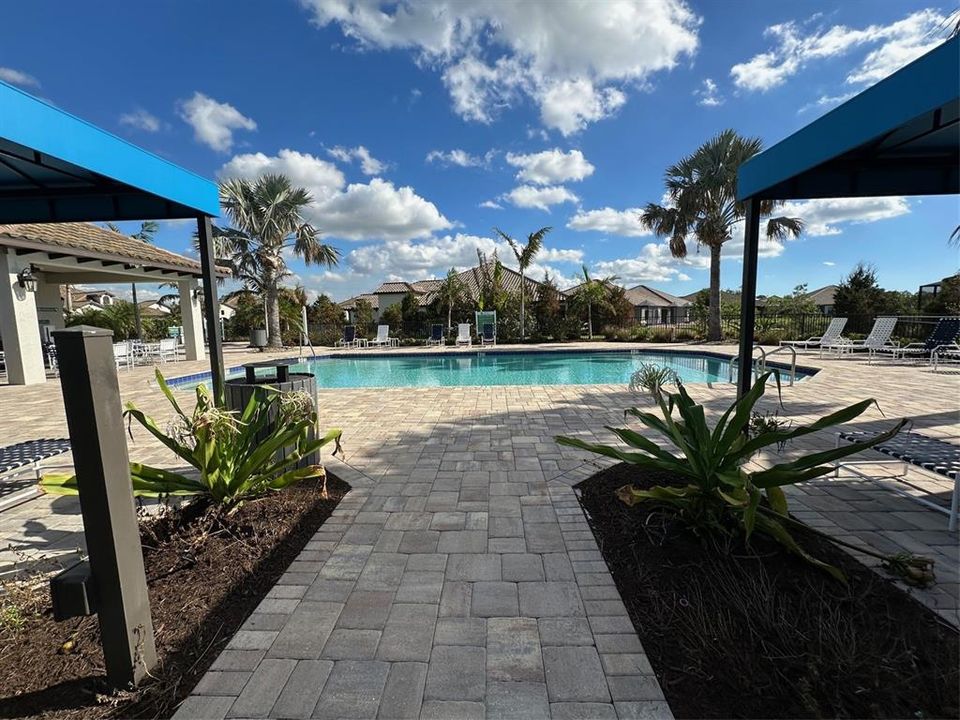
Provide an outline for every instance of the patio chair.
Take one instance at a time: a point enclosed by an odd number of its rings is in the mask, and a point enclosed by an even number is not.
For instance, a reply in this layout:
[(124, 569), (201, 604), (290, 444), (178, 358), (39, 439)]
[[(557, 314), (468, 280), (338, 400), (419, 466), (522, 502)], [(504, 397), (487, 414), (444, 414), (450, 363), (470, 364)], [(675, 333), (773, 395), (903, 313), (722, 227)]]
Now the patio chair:
[(123, 364), (128, 368), (132, 368), (134, 363), (134, 354), (132, 346), (129, 342), (117, 342), (113, 344), (114, 354), (117, 371)]
[(482, 328), (481, 341), (481, 345), (496, 344), (496, 331), (495, 326), (491, 323), (485, 323)]
[(343, 337), (335, 342), (335, 347), (339, 347), (348, 348), (357, 346), (356, 327), (355, 325), (346, 325), (343, 329)]
[[(946, 442), (915, 432), (902, 432), (883, 443), (873, 446), (873, 450), (895, 458), (903, 464), (902, 473), (888, 477), (910, 485), (905, 479), (907, 466), (911, 465), (954, 480), (949, 510), (942, 506), (897, 489), (896, 492), (935, 510), (949, 515), (948, 530), (953, 531), (957, 529), (958, 504), (960, 504), (960, 445)], [(860, 465), (873, 465), (886, 464), (891, 461), (837, 461), (835, 476), (839, 474), (841, 468), (847, 469), (860, 477), (875, 482), (879, 480), (856, 468)], [(837, 446), (843, 440), (853, 442), (862, 441), (873, 434), (866, 431), (846, 431), (838, 433)]]
[(458, 326), (458, 334), (456, 340), (456, 346), (466, 345), (468, 347), (472, 347), (472, 338), (470, 330), (470, 323), (460, 323)]
[(432, 324), (431, 329), (431, 336), (427, 339), (425, 344), (428, 346), (434, 345), (443, 346), (445, 342), (443, 335), (443, 324)]
[(389, 337), (389, 325), (378, 325), (378, 330), (377, 337), (369, 342), (370, 345), (379, 346), (399, 346), (399, 339), (394, 337)]
[(879, 352), (890, 352), (893, 360), (905, 360), (908, 356), (933, 362), (935, 354), (939, 353), (942, 349), (948, 351), (960, 338), (960, 317), (941, 317), (925, 341), (921, 342), (913, 342), (901, 347), (890, 347), (878, 348)]
[(784, 346), (790, 346), (796, 349), (813, 349), (818, 348), (822, 345), (829, 345), (836, 342), (841, 338), (843, 330), (847, 322), (847, 318), (843, 317), (834, 317), (831, 321), (822, 336), (816, 336), (810, 337), (805, 340), (786, 340), (780, 341), (779, 345)]
[(169, 360), (179, 361), (179, 353), (176, 338), (163, 338), (153, 348), (152, 352), (163, 364)]
[(960, 362), (960, 344), (956, 343), (940, 347), (933, 355), (932, 360), (934, 371), (938, 371), (940, 363)]
[(23, 441), (0, 449), (0, 510), (4, 510), (37, 496), (42, 492), (37, 484), (40, 478), (40, 462), (46, 459), (66, 452), (71, 449), (70, 440), (61, 438)]
[(880, 349), (890, 347), (899, 347), (896, 343), (891, 342), (891, 337), (897, 322), (897, 317), (881, 317), (876, 319), (870, 332), (864, 340), (852, 340), (841, 337), (833, 343), (820, 345), (820, 357), (823, 357), (824, 350), (833, 351), (838, 358), (842, 355), (865, 349), (871, 357)]

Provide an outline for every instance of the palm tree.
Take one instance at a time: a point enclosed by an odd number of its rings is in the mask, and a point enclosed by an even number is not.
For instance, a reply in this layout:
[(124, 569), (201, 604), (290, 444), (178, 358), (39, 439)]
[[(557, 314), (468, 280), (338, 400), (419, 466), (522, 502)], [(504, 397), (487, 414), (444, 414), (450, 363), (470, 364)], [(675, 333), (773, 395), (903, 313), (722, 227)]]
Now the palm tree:
[[(692, 234), (699, 245), (706, 245), (710, 251), (710, 280), (707, 340), (719, 340), (721, 336), (720, 315), (720, 266), (722, 245), (732, 238), (732, 227), (745, 216), (745, 204), (736, 200), (737, 172), (742, 164), (762, 150), (762, 142), (757, 138), (744, 138), (728, 128), (702, 145), (694, 153), (668, 168), (665, 175), (665, 184), (670, 200), (666, 207), (650, 202), (641, 215), (641, 223), (659, 236), (669, 238), (670, 254), (681, 259), (687, 255), (687, 237)], [(766, 237), (779, 241), (798, 236), (804, 227), (800, 218), (770, 217), (766, 227)], [(780, 202), (767, 200), (759, 202), (761, 217), (770, 216)]]
[[(131, 238), (152, 244), (155, 235), (159, 229), (159, 223), (155, 221), (143, 221), (139, 231), (130, 235)], [(134, 281), (131, 285), (132, 301), (134, 308), (135, 330), (138, 339), (142, 339), (142, 329), (140, 311), (137, 296), (136, 284)], [(106, 222), (108, 228), (114, 232), (122, 234), (118, 226), (111, 222)], [(69, 294), (69, 285), (67, 291)]]
[(304, 218), (304, 212), (313, 200), (307, 189), (295, 186), (283, 175), (265, 174), (255, 180), (231, 179), (220, 183), (220, 202), (235, 227), (220, 231), (231, 240), (234, 258), (233, 265), (239, 277), (251, 288), (262, 292), (266, 302), (269, 346), (282, 347), (278, 296), (280, 279), (289, 273), (284, 257), (284, 250), (290, 249), (307, 264), (321, 264), (331, 267), (338, 262), (340, 253), (337, 249), (320, 241), (319, 232)]
[(510, 245), (518, 264), (521, 278), (520, 289), (520, 333), (521, 341), (525, 339), (525, 272), (541, 249), (544, 237), (553, 229), (548, 226), (528, 235), (526, 246), (521, 246), (511, 237), (498, 228), (494, 228), (495, 232)]
[(452, 312), (454, 305), (464, 297), (466, 290), (466, 286), (454, 268), (451, 268), (444, 279), (436, 290), (437, 296), (444, 299), (447, 306), (447, 328), (448, 332), (452, 326)]
[(619, 278), (615, 275), (606, 277), (601, 279), (591, 278), (587, 267), (583, 264), (582, 271), (584, 280), (575, 292), (576, 301), (582, 306), (586, 306), (588, 313), (588, 338), (593, 339), (592, 310), (594, 305), (599, 305), (606, 301), (610, 288)]

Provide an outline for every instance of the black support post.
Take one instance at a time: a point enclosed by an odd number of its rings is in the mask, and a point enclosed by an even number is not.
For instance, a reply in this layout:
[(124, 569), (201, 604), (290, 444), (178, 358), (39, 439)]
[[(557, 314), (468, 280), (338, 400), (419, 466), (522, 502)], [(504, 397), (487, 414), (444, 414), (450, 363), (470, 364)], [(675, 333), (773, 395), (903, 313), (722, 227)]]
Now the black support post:
[(197, 220), (204, 298), (204, 315), (211, 369), (211, 383), (215, 400), (219, 404), (223, 404), (224, 390), (224, 369), (222, 351), (222, 340), (220, 335), (219, 312), (214, 245), (211, 221), (208, 216), (200, 216)]
[(745, 234), (741, 296), (740, 341), (738, 366), (738, 397), (745, 395), (750, 389), (753, 377), (752, 354), (753, 354), (759, 238), (760, 202), (757, 198), (746, 199)]
[(59, 362), (62, 391), (72, 449), (85, 535), (97, 601), (97, 609), (108, 680), (117, 687), (136, 685), (157, 662), (144, 567), (134, 502), (111, 331), (80, 326), (53, 332)]

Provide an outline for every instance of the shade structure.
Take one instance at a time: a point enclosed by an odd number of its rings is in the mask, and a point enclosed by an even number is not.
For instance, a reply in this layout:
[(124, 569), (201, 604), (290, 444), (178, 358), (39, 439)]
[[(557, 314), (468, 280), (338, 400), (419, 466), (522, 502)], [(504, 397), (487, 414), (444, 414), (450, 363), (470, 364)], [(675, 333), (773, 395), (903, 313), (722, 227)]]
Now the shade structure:
[(756, 282), (761, 200), (773, 200), (910, 195), (960, 194), (960, 37), (954, 37), (745, 163), (738, 173), (737, 198), (745, 203), (746, 213), (741, 318), (739, 394), (744, 394), (750, 388), (756, 296)]
[[(198, 227), (207, 329), (214, 388), (222, 390), (222, 355), (219, 331), (219, 315), (210, 218), (219, 215), (218, 185), (153, 154), (13, 86), (0, 81), (0, 222), (13, 224), (143, 220), (196, 219)], [(27, 247), (6, 250), (14, 256), (29, 251)]]

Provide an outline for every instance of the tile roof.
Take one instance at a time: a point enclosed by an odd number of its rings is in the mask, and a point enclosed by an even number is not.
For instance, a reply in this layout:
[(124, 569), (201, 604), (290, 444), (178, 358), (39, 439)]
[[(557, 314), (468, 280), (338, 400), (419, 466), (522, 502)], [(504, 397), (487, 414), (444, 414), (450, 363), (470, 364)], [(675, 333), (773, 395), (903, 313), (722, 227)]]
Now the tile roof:
[(813, 302), (817, 306), (833, 305), (835, 293), (837, 289), (837, 285), (830, 285), (811, 291), (807, 293), (807, 298)]
[(379, 294), (402, 293), (413, 291), (412, 286), (406, 282), (384, 282), (379, 287), (374, 290), (372, 294)]
[(626, 298), (635, 306), (670, 307), (685, 307), (692, 303), (688, 300), (645, 285), (640, 284), (626, 290)]
[(350, 310), (355, 309), (357, 300), (365, 300), (371, 304), (373, 310), (379, 309), (379, 297), (375, 294), (362, 294), (350, 298), (339, 303), (339, 306), (346, 310)]
[[(49, 252), (62, 252), (68, 255), (108, 261), (120, 261), (144, 266), (148, 269), (156, 268), (177, 270), (187, 274), (200, 276), (200, 262), (90, 223), (70, 222), (71, 223), (0, 224), (0, 246), (6, 245), (33, 249)], [(218, 268), (221, 274), (229, 275), (229, 268)]]

